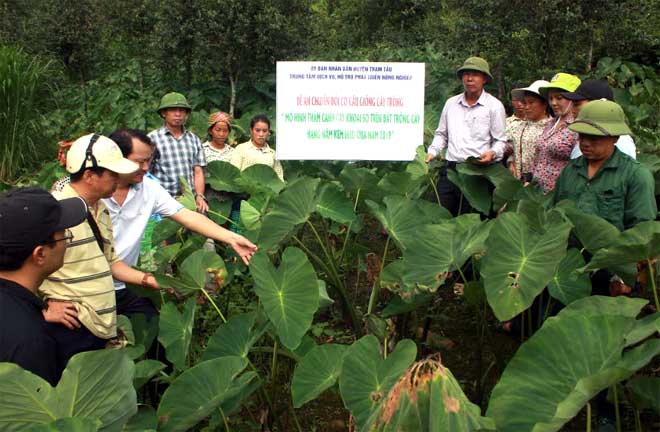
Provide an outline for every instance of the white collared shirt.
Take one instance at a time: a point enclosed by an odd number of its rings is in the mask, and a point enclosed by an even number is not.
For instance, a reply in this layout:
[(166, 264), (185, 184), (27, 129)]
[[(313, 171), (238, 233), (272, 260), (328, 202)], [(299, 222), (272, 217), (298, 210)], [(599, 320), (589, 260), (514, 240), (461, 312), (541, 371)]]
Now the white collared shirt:
[(446, 160), (456, 162), (465, 162), (469, 156), (479, 157), (487, 151), (491, 150), (495, 151), (495, 160), (501, 160), (506, 146), (505, 120), (506, 116), (504, 107), (499, 100), (484, 90), (474, 106), (469, 106), (465, 100), (465, 93), (454, 96), (447, 100), (443, 108), (438, 127), (434, 133), (434, 139), (428, 150), (429, 154), (436, 156), (446, 148)]
[[(145, 176), (141, 183), (135, 184), (130, 187), (125, 201), (121, 206), (112, 198), (102, 199), (110, 214), (113, 226), (115, 250), (119, 257), (130, 266), (135, 266), (138, 261), (140, 249), (140, 243), (149, 219), (154, 213), (164, 217), (169, 217), (181, 210), (184, 206), (173, 198), (169, 194), (157, 181)], [(116, 290), (125, 288), (125, 284), (115, 279), (114, 284)]]

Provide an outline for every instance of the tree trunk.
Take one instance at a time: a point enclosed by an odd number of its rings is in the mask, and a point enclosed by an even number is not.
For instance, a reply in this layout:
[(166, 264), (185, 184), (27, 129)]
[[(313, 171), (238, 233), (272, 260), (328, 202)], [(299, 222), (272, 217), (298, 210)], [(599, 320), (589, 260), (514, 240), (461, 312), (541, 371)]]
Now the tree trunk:
[(590, 35), (590, 40), (589, 47), (587, 55), (586, 73), (590, 72), (592, 68), (593, 54), (593, 44), (594, 46), (593, 30)]
[(231, 94), (230, 101), (229, 114), (234, 118), (236, 100), (238, 73), (233, 74), (231, 73), (230, 72), (229, 76), (231, 88)]

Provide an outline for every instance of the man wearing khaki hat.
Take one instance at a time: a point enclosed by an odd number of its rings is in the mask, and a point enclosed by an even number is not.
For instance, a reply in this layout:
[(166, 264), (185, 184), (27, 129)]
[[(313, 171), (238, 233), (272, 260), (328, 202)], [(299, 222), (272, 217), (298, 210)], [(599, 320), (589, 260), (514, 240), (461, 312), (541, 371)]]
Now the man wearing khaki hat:
[(505, 128), (505, 109), (501, 102), (484, 90), (485, 85), (493, 78), (490, 72), (488, 63), (480, 57), (469, 57), (456, 72), (463, 84), (464, 92), (448, 99), (443, 108), (438, 127), (435, 132), (433, 141), (428, 150), (426, 161), (429, 162), (446, 149), (446, 164), (441, 170), (438, 182), (438, 193), (442, 205), (455, 215), (469, 211), (469, 205), (463, 198), (461, 192), (447, 177), (447, 169), (456, 169), (456, 165), (465, 162), (471, 157), (476, 158), (475, 162), (486, 165), (502, 159), (507, 143)]
[(172, 92), (163, 96), (157, 109), (158, 114), (164, 119), (164, 126), (149, 133), (148, 137), (157, 145), (158, 155), (152, 166), (152, 172), (160, 181), (162, 185), (174, 198), (182, 194), (182, 187), (180, 177), (185, 178), (194, 193), (197, 210), (201, 212), (209, 211), (205, 195), (205, 181), (203, 168), (206, 164), (204, 153), (200, 139), (193, 133), (185, 128), (185, 123), (192, 108), (183, 94)]
[(570, 198), (580, 210), (602, 217), (621, 230), (630, 228), (642, 221), (654, 220), (657, 214), (657, 210), (654, 192), (655, 188), (654, 178), (650, 172), (638, 162), (623, 154), (615, 145), (620, 136), (633, 134), (625, 121), (625, 115), (622, 109), (617, 103), (607, 100), (598, 100), (587, 103), (581, 110), (576, 120), (568, 128), (579, 134), (579, 145), (583, 156), (570, 161), (562, 171), (556, 183), (554, 202)]
[(116, 336), (116, 305), (113, 278), (134, 284), (139, 284), (156, 289), (158, 285), (153, 276), (134, 269), (119, 259), (115, 251), (110, 214), (101, 199), (110, 197), (116, 190), (120, 174), (129, 174), (139, 169), (137, 164), (123, 157), (120, 148), (109, 138), (96, 134), (88, 134), (76, 140), (67, 153), (66, 168), (70, 175), (70, 182), (52, 193), (58, 200), (79, 197), (86, 202), (89, 212), (84, 222), (71, 228), (74, 239), (67, 249), (62, 268), (47, 277), (39, 289), (48, 303), (48, 311), (60, 311), (60, 319), (50, 325), (51, 332), (58, 344), (58, 369), (63, 370), (69, 358), (79, 352), (103, 348), (108, 340)]

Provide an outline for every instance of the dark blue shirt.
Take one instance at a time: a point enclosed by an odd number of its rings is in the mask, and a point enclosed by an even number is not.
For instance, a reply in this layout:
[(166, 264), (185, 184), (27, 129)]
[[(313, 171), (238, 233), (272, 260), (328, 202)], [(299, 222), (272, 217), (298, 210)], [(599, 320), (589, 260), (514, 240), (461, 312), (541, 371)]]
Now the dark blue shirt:
[(59, 379), (57, 371), (56, 342), (49, 334), (42, 312), (46, 307), (45, 303), (26, 288), (12, 281), (0, 278), (0, 362), (9, 362), (14, 363), (48, 381), (51, 385), (55, 386)]

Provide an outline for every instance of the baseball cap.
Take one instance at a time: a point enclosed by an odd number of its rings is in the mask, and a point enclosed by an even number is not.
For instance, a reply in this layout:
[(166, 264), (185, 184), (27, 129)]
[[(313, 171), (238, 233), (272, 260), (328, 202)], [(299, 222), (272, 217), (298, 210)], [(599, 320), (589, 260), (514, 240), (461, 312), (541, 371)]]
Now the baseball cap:
[(581, 80), (577, 76), (566, 73), (560, 72), (555, 74), (548, 85), (542, 86), (538, 89), (543, 96), (547, 98), (548, 92), (551, 89), (557, 89), (562, 90), (566, 92), (571, 92), (575, 90), (581, 84)]
[(604, 99), (613, 101), (614, 99), (613, 93), (607, 82), (601, 80), (589, 79), (584, 81), (583, 81), (575, 91), (562, 93), (562, 96), (566, 99), (575, 101), (582, 100), (593, 100)]
[(64, 199), (59, 201), (46, 191), (37, 187), (22, 187), (12, 189), (0, 196), (0, 254), (31, 249), (50, 240), (55, 232), (78, 225), (86, 219), (88, 210), (85, 201), (79, 197)]
[(139, 166), (135, 163), (123, 157), (121, 150), (115, 142), (105, 136), (97, 134), (88, 134), (77, 139), (72, 145), (67, 154), (66, 161), (67, 159), (66, 168), (69, 173), (75, 173), (84, 168), (102, 167), (119, 174), (129, 174), (138, 170)]

